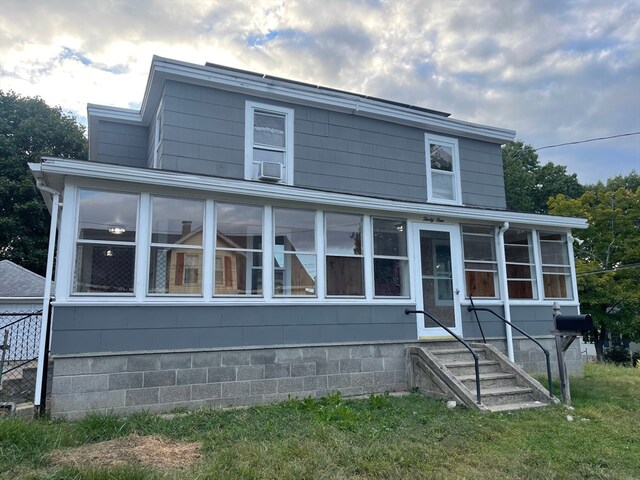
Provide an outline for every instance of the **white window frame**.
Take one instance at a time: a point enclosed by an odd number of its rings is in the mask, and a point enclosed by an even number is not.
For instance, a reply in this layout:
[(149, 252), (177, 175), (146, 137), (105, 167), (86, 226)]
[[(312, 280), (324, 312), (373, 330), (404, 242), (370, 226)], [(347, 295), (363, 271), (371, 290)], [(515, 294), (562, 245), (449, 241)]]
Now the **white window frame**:
[[(427, 184), (427, 201), (433, 203), (458, 205), (462, 205), (462, 195), (460, 173), (460, 161), (458, 144), (458, 140), (454, 138), (446, 137), (425, 133), (425, 156)], [(452, 171), (450, 174), (453, 178), (453, 199), (448, 199), (434, 198), (433, 193), (433, 189), (430, 147), (432, 144), (447, 147), (452, 149)], [(440, 173), (449, 175), (449, 172), (439, 171)]]
[[(536, 258), (539, 268), (539, 278), (540, 284), (539, 291), (541, 292), (539, 296), (543, 301), (564, 302), (575, 302), (577, 297), (576, 279), (571, 238), (571, 234), (567, 232), (543, 229), (536, 230), (536, 242), (538, 246), (538, 257)], [(542, 243), (541, 234), (555, 234), (564, 235), (567, 249), (568, 260), (568, 264), (547, 264), (543, 263), (542, 254)], [(558, 268), (569, 268), (569, 277), (568, 281), (565, 279), (567, 293), (571, 295), (570, 297), (552, 297), (547, 295), (544, 286), (545, 267)], [(561, 276), (566, 277), (565, 274), (546, 273), (548, 275)], [(544, 240), (544, 242), (551, 243), (561, 243), (560, 241)]]
[[(324, 270), (323, 286), (324, 284), (326, 298), (335, 299), (333, 298), (341, 299), (345, 298), (362, 299), (366, 298), (366, 284), (365, 267), (366, 259), (364, 249), (364, 225), (365, 219), (364, 215), (340, 212), (335, 212), (326, 210), (328, 211), (323, 211), (322, 234), (322, 240), (324, 247), (322, 259)], [(361, 273), (363, 276), (363, 290), (362, 295), (332, 295), (328, 294), (328, 279), (326, 275), (326, 261), (329, 256), (333, 257), (354, 258), (360, 258), (362, 261), (362, 268)], [(337, 214), (359, 216), (361, 224), (360, 239), (360, 254), (339, 254), (329, 252), (327, 237), (328, 230), (327, 225), (327, 215), (331, 214)]]
[[(395, 299), (400, 299), (405, 301), (414, 299), (412, 287), (414, 283), (411, 262), (410, 236), (408, 232), (409, 220), (403, 217), (389, 217), (381, 215), (372, 215), (370, 218), (371, 225), (370, 232), (370, 247), (371, 279), (365, 279), (371, 282), (371, 291), (372, 299), (388, 300)], [(375, 290), (375, 259), (399, 260), (407, 262), (407, 276), (406, 280), (408, 283), (406, 290), (408, 293), (405, 295), (396, 295), (392, 296), (386, 295), (376, 295)], [(404, 232), (407, 252), (405, 256), (380, 255), (375, 253), (375, 244), (374, 237), (375, 233), (374, 220), (377, 219), (404, 222)]]
[(294, 179), (294, 109), (250, 101), (245, 101), (245, 167), (244, 176), (246, 180), (259, 181), (254, 176), (254, 166), (256, 163), (253, 158), (254, 142), (253, 138), (255, 113), (256, 111), (285, 116), (285, 134), (284, 161), (283, 168), (284, 172), (283, 179), (279, 183), (293, 185)]
[(153, 162), (152, 168), (159, 169), (160, 167), (160, 158), (159, 151), (161, 144), (162, 139), (162, 135), (164, 128), (164, 122), (163, 101), (161, 100), (158, 106), (155, 118), (154, 139)]
[[(469, 298), (470, 292), (468, 292), (466, 275), (467, 271), (474, 272), (494, 272), (493, 278), (495, 295), (492, 297), (483, 296), (473, 297), (474, 302), (491, 302), (502, 301), (504, 297), (500, 283), (501, 275), (500, 269), (499, 248), (497, 237), (497, 228), (493, 225), (488, 225), (468, 223), (460, 224), (462, 268), (463, 275), (462, 284), (465, 292), (464, 297), (465, 301)], [(494, 251), (495, 261), (491, 261), (467, 260), (464, 253), (465, 243), (465, 235), (481, 237), (490, 237), (493, 239), (492, 243)], [(465, 233), (464, 226), (473, 227), (482, 227), (493, 228), (493, 234)], [(467, 263), (495, 265), (495, 271), (470, 268), (468, 269), (466, 265)]]
[[(526, 228), (512, 227), (512, 229), (527, 233), (529, 245), (529, 263), (513, 262), (507, 260), (507, 254), (506, 250), (507, 246), (512, 246), (521, 247), (524, 245), (507, 243), (506, 238), (504, 242), (505, 254), (505, 272), (507, 283), (507, 287), (509, 287), (509, 282), (522, 281), (528, 280), (532, 285), (532, 298), (514, 298), (509, 295), (510, 302), (521, 301), (536, 301), (541, 298), (540, 291), (540, 286), (538, 278), (538, 274), (540, 269), (540, 265), (537, 261), (536, 248), (537, 239), (535, 230)], [(528, 266), (531, 270), (531, 274), (529, 279), (523, 278), (510, 278), (508, 275), (508, 265)]]

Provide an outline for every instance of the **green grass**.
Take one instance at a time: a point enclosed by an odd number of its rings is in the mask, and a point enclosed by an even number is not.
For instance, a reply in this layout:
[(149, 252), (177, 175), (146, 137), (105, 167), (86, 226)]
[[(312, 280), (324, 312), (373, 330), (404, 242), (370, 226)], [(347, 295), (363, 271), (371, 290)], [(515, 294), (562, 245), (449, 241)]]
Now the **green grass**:
[[(79, 422), (45, 420), (27, 421), (8, 419), (0, 421), (0, 477), (13, 480), (30, 479), (232, 479), (237, 478), (286, 479), (421, 479), (640, 479), (640, 370), (604, 365), (588, 364), (584, 378), (571, 378), (574, 410), (569, 412), (562, 406), (530, 411), (483, 415), (464, 409), (448, 410), (443, 402), (427, 399), (415, 394), (400, 397), (376, 396), (361, 400), (346, 400), (337, 395), (321, 400), (294, 400), (275, 405), (235, 410), (203, 410), (182, 414), (169, 419), (147, 414), (122, 417), (93, 415)], [(86, 466), (60, 468), (52, 465), (46, 455), (54, 449), (72, 447), (133, 434), (158, 434), (177, 439), (203, 442), (203, 459), (189, 471), (165, 471), (132, 465), (110, 469), (97, 469)], [(567, 413), (575, 417), (572, 423), (566, 419)]]

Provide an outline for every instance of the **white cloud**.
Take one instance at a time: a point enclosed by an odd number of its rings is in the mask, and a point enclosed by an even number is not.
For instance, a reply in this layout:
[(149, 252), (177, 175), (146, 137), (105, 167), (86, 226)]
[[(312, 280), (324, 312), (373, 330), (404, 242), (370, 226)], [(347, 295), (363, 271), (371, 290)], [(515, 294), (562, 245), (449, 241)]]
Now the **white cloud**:
[[(456, 118), (516, 129), (522, 139), (537, 146), (640, 129), (640, 3), (619, 1), (508, 1), (471, 1), (377, 0), (312, 2), (308, 1), (167, 1), (115, 0), (111, 2), (4, 0), (0, 28), (0, 51), (2, 71), (0, 89), (13, 89), (24, 95), (39, 95), (52, 104), (59, 104), (84, 119), (87, 102), (134, 107), (141, 101), (152, 54), (200, 64), (207, 61), (401, 101), (452, 113)], [(601, 161), (607, 150), (593, 149), (593, 155), (571, 155), (569, 150), (558, 150), (552, 158), (564, 161), (586, 181), (593, 181), (597, 163), (610, 163), (622, 173), (640, 165), (638, 150), (621, 150), (620, 157)]]

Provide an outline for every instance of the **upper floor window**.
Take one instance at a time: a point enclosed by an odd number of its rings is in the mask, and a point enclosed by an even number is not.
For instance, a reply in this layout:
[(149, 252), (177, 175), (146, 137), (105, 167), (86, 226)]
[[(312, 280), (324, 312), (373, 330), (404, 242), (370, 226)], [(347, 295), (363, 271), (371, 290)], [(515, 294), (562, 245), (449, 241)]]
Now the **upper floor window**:
[(245, 108), (245, 179), (267, 181), (289, 184), (293, 184), (293, 132), (294, 110), (287, 108), (247, 101)]
[(134, 279), (138, 199), (138, 195), (134, 194), (87, 190), (80, 190), (78, 196), (79, 207), (75, 257), (75, 267), (73, 279), (73, 293), (99, 293), (132, 294), (134, 290)]
[(495, 238), (495, 228), (491, 226), (463, 225), (462, 230), (463, 234), (464, 264), (467, 296), (486, 298), (499, 298), (498, 277), (498, 266), (496, 257)]
[(151, 197), (151, 213), (152, 217), (148, 293), (153, 294), (193, 294), (202, 295), (203, 243), (203, 227), (204, 201), (179, 198), (157, 197)]
[(457, 139), (453, 139), (449, 138), (425, 134), (427, 177), (427, 199), (431, 202), (461, 204), (460, 168), (459, 161), (458, 144)]
[(567, 235), (563, 233), (545, 232), (539, 232), (540, 249), (542, 273), (544, 296), (545, 299), (573, 299), (572, 291), (571, 268), (568, 249), (567, 239)]

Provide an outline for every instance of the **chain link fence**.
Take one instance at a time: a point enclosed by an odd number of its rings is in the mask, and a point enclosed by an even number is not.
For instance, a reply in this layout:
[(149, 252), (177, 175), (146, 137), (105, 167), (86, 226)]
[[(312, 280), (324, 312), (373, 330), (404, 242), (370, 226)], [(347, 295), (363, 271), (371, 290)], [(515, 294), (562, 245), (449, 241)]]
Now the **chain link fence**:
[(10, 402), (17, 403), (33, 402), (37, 378), (38, 353), (42, 318), (42, 311), (19, 311), (17, 312), (0, 312), (0, 403)]

